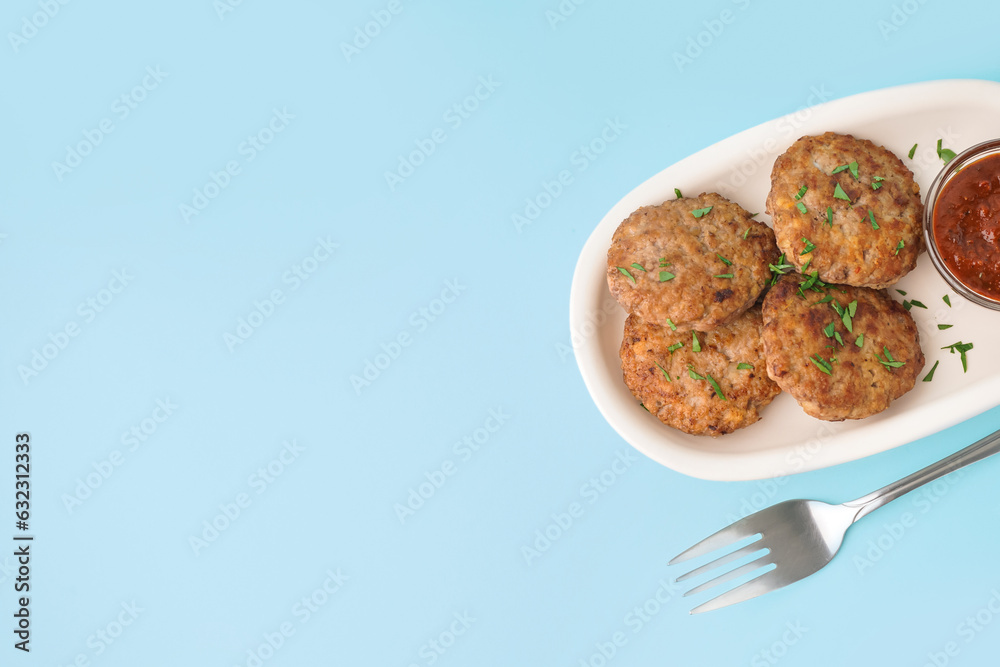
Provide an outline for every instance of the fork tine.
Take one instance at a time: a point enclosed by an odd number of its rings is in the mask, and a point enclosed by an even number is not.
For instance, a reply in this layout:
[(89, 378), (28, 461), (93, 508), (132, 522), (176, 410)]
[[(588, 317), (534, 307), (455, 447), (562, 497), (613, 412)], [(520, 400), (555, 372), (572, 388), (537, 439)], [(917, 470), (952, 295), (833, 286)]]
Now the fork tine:
[(767, 547), (761, 546), (758, 539), (742, 548), (720, 557), (708, 563), (677, 577), (674, 582), (679, 582), (696, 577), (717, 567), (735, 561), (764, 549), (768, 551)]
[(767, 559), (768, 553), (753, 561), (712, 579), (687, 591), (682, 597), (686, 597), (707, 590), (725, 582), (755, 571), (763, 567), (771, 564)]
[(757, 515), (753, 514), (735, 522), (711, 535), (679, 554), (669, 561), (668, 566), (708, 553), (737, 541), (750, 537), (757, 534), (757, 539), (761, 539), (759, 533), (756, 529), (756, 521), (749, 521)]
[(754, 598), (785, 586), (798, 579), (788, 579), (779, 573), (779, 569), (775, 568), (767, 571), (756, 577), (692, 609), (689, 614), (696, 614), (711, 611)]

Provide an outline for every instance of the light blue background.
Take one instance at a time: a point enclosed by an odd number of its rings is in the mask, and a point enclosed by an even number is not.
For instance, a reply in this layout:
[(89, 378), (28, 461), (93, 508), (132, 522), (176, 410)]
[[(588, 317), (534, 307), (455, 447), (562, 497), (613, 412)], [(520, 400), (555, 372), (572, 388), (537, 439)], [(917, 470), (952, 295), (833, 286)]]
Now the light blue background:
[[(0, 277), (6, 321), (0, 346), (6, 465), (2, 512), (12, 523), (13, 435), (32, 434), (32, 652), (13, 650), (13, 561), (0, 559), (0, 632), (4, 665), (252, 665), (267, 634), (294, 629), (261, 664), (270, 665), (648, 665), (793, 665), (925, 665), (936, 652), (938, 664), (993, 665), (1000, 645), (1000, 618), (971, 633), (963, 620), (987, 607), (999, 589), (1000, 461), (984, 461), (930, 496), (904, 499), (854, 528), (833, 565), (791, 588), (708, 616), (687, 616), (694, 603), (660, 584), (676, 575), (666, 560), (752, 504), (805, 496), (838, 501), (865, 494), (998, 428), (1000, 409), (881, 456), (776, 482), (716, 483), (685, 477), (635, 454), (605, 423), (586, 392), (568, 346), (568, 295), (575, 259), (590, 231), (616, 201), (650, 175), (715, 141), (807, 104), (818, 90), (832, 99), (891, 85), (942, 78), (997, 78), (995, 3), (852, 2), (562, 3), (568, 16), (553, 24), (559, 0), (480, 5), (401, 1), (389, 24), (348, 60), (341, 47), (390, 3), (243, 2), (221, 15), (211, 0), (50, 3), (53, 16), (21, 43), (0, 46), (4, 88)], [(517, 230), (511, 218), (564, 168), (574, 180), (532, 224)], [(575, 501), (584, 512), (540, 557), (527, 564), (521, 550)], [(232, 160), (241, 171), (187, 224), (178, 209)], [(393, 509), (448, 461), (454, 474), (404, 523)], [(52, 167), (105, 118), (114, 129), (61, 181)], [(438, 128), (445, 141), (392, 190), (384, 175)], [(230, 350), (225, 338), (276, 288), (285, 298), (247, 340)], [(37, 375), (23, 381), (18, 368), (73, 322), (80, 329)], [(243, 492), (251, 503), (210, 543), (196, 551), (191, 539)], [(350, 380), (402, 333), (411, 338), (371, 384), (356, 392)], [(239, 146), (270, 123), (275, 108), (295, 116), (251, 162)], [(583, 171), (573, 155), (615, 118), (626, 127)], [(153, 416), (159, 398), (179, 406), (132, 452), (121, 434)], [(467, 461), (453, 447), (485, 424), (492, 409), (510, 416)], [(312, 254), (320, 237), (340, 247), (296, 288), (284, 276)], [(13, 0), (0, 13), (2, 31), (18, 33), (40, 8), (38, 1)], [(142, 83), (148, 66), (166, 75), (125, 118), (114, 101)], [(602, 495), (582, 489), (621, 453), (636, 460)], [(304, 621), (298, 604), (338, 571), (349, 579)], [(254, 474), (293, 440), (304, 449), (263, 487)], [(481, 77), (497, 85), (459, 125), (444, 114), (477, 90)], [(79, 304), (103, 297), (114, 270), (133, 277), (91, 321)], [(117, 450), (119, 466), (77, 505), (66, 502)], [(455, 613), (475, 620), (442, 654), (428, 647), (452, 627)], [(116, 632), (123, 603), (143, 610), (109, 645), (97, 633)], [(706, 47), (683, 67), (674, 61), (701, 34)], [(599, 650), (620, 631), (627, 641), (606, 661)], [(858, 564), (880, 540), (886, 551), (870, 568)], [(450, 280), (462, 287), (451, 303), (436, 302)], [(656, 610), (639, 626), (630, 613), (642, 604)], [(908, 511), (914, 519), (902, 534), (894, 527)]]

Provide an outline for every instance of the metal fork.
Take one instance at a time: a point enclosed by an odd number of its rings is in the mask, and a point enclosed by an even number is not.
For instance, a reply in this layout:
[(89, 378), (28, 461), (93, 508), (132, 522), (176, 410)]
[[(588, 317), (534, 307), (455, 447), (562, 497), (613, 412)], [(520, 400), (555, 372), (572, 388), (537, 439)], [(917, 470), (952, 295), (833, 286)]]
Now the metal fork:
[(695, 587), (685, 593), (684, 597), (704, 591), (723, 583), (766, 568), (756, 577), (692, 609), (691, 614), (710, 611), (759, 596), (800, 580), (816, 572), (830, 562), (841, 546), (846, 531), (856, 521), (893, 500), (921, 486), (1000, 451), (1000, 430), (957, 452), (902, 479), (854, 501), (836, 505), (814, 500), (788, 500), (761, 510), (733, 523), (691, 547), (671, 560), (671, 565), (752, 539), (750, 543), (676, 578), (680, 582), (697, 577), (718, 567), (764, 551), (758, 558)]

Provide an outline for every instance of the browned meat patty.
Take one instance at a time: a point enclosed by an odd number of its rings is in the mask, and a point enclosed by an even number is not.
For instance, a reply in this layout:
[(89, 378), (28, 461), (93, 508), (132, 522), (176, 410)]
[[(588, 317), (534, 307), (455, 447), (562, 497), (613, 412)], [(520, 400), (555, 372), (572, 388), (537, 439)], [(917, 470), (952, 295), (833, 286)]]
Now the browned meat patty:
[(918, 255), (924, 248), (922, 232), (923, 204), (911, 171), (890, 151), (867, 140), (829, 132), (822, 135), (802, 137), (776, 159), (771, 176), (771, 188), (766, 201), (766, 211), (771, 217), (778, 245), (788, 261), (800, 270), (809, 262), (807, 272), (816, 271), (824, 282), (878, 288), (893, 284), (915, 267)]
[(610, 290), (626, 311), (652, 323), (664, 325), (670, 320), (679, 330), (709, 331), (722, 324), (731, 322), (754, 303), (765, 287), (770, 276), (769, 265), (778, 255), (770, 227), (751, 219), (747, 210), (715, 193), (704, 193), (698, 196), (667, 201), (660, 205), (640, 208), (623, 221), (615, 232), (608, 254), (607, 278)]
[(764, 339), (768, 375), (797, 400), (808, 415), (828, 421), (863, 418), (885, 410), (892, 401), (912, 389), (925, 361), (919, 342), (918, 331), (910, 314), (884, 290), (834, 285), (807, 287), (810, 281), (799, 275), (786, 275), (770, 290), (763, 303)]
[[(709, 332), (682, 332), (645, 322), (635, 315), (627, 317), (620, 352), (624, 381), (636, 398), (653, 414), (666, 424), (689, 434), (719, 436), (750, 425), (760, 420), (760, 412), (781, 390), (767, 377), (761, 336), (762, 320), (760, 309), (755, 307), (745, 312), (732, 323)], [(701, 351), (695, 351), (695, 337)]]

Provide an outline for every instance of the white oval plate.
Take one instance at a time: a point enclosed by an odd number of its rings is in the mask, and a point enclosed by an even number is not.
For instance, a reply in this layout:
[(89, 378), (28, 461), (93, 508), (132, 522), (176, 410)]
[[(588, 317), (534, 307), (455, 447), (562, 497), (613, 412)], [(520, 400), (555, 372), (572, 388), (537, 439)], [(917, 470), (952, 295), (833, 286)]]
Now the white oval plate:
[[(585, 244), (575, 270), (570, 297), (570, 323), (573, 346), (582, 377), (596, 405), (612, 427), (632, 446), (656, 461), (684, 474), (711, 480), (752, 480), (813, 470), (875, 454), (942, 430), (1000, 404), (1000, 313), (974, 305), (952, 292), (923, 253), (916, 268), (895, 286), (929, 307), (912, 309), (927, 362), (921, 377), (940, 359), (932, 382), (921, 382), (881, 414), (861, 420), (835, 423), (819, 421), (806, 415), (788, 394), (779, 395), (755, 425), (716, 439), (687, 435), (662, 424), (640, 406), (623, 383), (618, 354), (626, 315), (610, 295), (606, 281), (606, 256), (615, 228), (635, 209), (674, 198), (675, 187), (690, 195), (715, 190), (770, 223), (763, 211), (774, 159), (799, 137), (833, 131), (867, 138), (894, 151), (914, 173), (923, 194), (943, 164), (936, 152), (937, 139), (957, 153), (976, 143), (1000, 136), (1000, 83), (975, 80), (944, 80), (883, 89), (825, 103), (751, 128), (715, 144), (663, 170), (630, 192), (606, 214)], [(974, 343), (965, 374), (958, 355), (939, 348), (959, 341)], [(906, 157), (913, 143), (919, 143), (913, 160)], [(938, 330), (937, 323), (954, 324), (949, 330)], [(945, 305), (942, 296), (949, 295), (952, 307)]]

